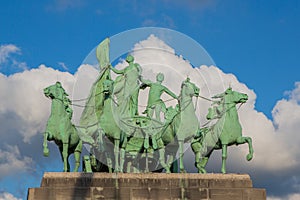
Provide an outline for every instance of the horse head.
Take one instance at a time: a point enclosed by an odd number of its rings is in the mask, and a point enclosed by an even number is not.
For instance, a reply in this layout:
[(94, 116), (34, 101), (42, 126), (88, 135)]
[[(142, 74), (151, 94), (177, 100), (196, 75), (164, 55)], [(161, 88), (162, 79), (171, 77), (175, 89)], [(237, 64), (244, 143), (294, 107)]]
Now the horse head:
[(54, 85), (48, 86), (48, 87), (44, 89), (44, 95), (48, 98), (55, 99), (59, 99), (63, 101), (64, 101), (65, 97), (68, 96), (65, 91), (62, 87), (60, 82), (56, 82)]
[(112, 95), (113, 91), (113, 87), (114, 83), (113, 85), (114, 82), (112, 80), (108, 79), (107, 79), (103, 82), (103, 93), (106, 95)]
[(219, 118), (221, 118), (224, 113), (224, 111), (228, 105), (234, 104), (235, 105), (241, 103), (246, 103), (246, 102), (248, 99), (248, 95), (243, 93), (240, 93), (236, 91), (233, 91), (231, 87), (227, 88), (224, 93), (214, 96), (213, 98), (221, 98), (221, 100), (219, 101), (215, 101), (213, 105), (215, 105), (213, 107), (209, 108), (208, 113), (206, 117), (206, 119), (211, 120)]
[(188, 77), (186, 80), (182, 82), (181, 89), (182, 92), (181, 93), (188, 96), (192, 97), (195, 96), (199, 96), (199, 92), (200, 90), (194, 83), (190, 82), (190, 80)]
[(248, 95), (246, 94), (235, 91), (234, 92), (230, 86), (224, 93), (224, 103), (226, 104), (230, 104), (234, 103), (235, 104), (242, 103), (246, 103), (248, 99)]

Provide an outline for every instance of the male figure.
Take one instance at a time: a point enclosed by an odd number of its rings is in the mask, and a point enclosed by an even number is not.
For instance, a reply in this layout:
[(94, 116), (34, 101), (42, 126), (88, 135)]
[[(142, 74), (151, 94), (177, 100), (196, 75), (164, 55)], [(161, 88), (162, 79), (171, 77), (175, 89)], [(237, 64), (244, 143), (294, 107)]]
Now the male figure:
[(160, 114), (161, 112), (165, 113), (166, 112), (166, 108), (165, 103), (161, 100), (161, 96), (163, 92), (164, 92), (171, 96), (175, 99), (177, 99), (177, 96), (166, 87), (162, 85), (163, 79), (164, 81), (164, 76), (162, 73), (158, 73), (156, 77), (156, 81), (158, 82), (152, 82), (148, 80), (142, 80), (143, 84), (145, 84), (146, 87), (150, 87), (150, 91), (149, 91), (147, 107), (144, 113), (148, 113), (147, 114), (148, 117), (152, 117), (155, 110), (155, 118), (158, 120), (160, 120)]

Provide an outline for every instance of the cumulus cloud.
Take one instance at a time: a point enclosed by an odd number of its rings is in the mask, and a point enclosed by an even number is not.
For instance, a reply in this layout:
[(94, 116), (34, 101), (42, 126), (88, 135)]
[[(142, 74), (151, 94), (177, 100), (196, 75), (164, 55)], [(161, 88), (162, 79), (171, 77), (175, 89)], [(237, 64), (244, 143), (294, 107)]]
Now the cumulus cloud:
[(2, 114), (13, 113), (21, 120), (17, 123), (19, 124), (20, 132), (23, 137), (24, 141), (29, 141), (30, 138), (43, 130), (47, 119), (47, 115), (49, 115), (49, 111), (50, 107), (48, 99), (45, 98), (43, 94), (43, 88), (49, 85), (58, 80), (65, 84), (66, 90), (68, 91), (72, 90), (72, 85), (74, 81), (74, 76), (66, 72), (60, 72), (51, 68), (41, 65), (39, 68), (28, 71), (27, 70), (21, 73), (17, 73), (10, 76), (6, 76), (0, 73), (0, 91), (1, 89), (0, 97), (2, 100), (0, 103), (0, 113)]
[(13, 71), (17, 70), (18, 71), (27, 69), (27, 64), (24, 62), (18, 61), (15, 57), (14, 55), (20, 55), (21, 53), (21, 49), (15, 45), (11, 44), (6, 44), (8, 45), (1, 45), (0, 48), (0, 70)]
[[(243, 135), (252, 137), (255, 153), (254, 158), (251, 162), (247, 162), (245, 158), (248, 152), (248, 147), (246, 144), (236, 147), (229, 147), (228, 170), (233, 172), (250, 173), (256, 182), (263, 184), (257, 184), (262, 187), (272, 188), (275, 185), (273, 181), (278, 181), (277, 185), (285, 186), (291, 191), (298, 191), (300, 177), (296, 175), (300, 173), (300, 159), (299, 155), (300, 147), (296, 141), (299, 141), (300, 135), (298, 134), (300, 117), (300, 83), (295, 83), (295, 89), (287, 93), (289, 98), (278, 101), (272, 112), (273, 116), (273, 120), (267, 118), (264, 113), (258, 112), (255, 108), (255, 102), (257, 97), (254, 91), (238, 80), (235, 75), (222, 72), (222, 70), (214, 66), (200, 66), (196, 68), (192, 68), (189, 62), (185, 60), (180, 56), (175, 55), (174, 50), (159, 39), (152, 35), (146, 40), (135, 45), (133, 53), (137, 62), (143, 67), (143, 76), (155, 82), (155, 74), (162, 71), (165, 75), (165, 79), (164, 84), (177, 94), (179, 94), (180, 86), (181, 82), (188, 76), (200, 89), (202, 96), (209, 97), (222, 92), (230, 85), (234, 90), (249, 94), (249, 101), (239, 109), (239, 115), (243, 130)], [(205, 118), (210, 102), (199, 98), (197, 109), (200, 125), (206, 122)], [(213, 154), (212, 158), (208, 167), (213, 166), (214, 172), (220, 172), (221, 165), (220, 160), (221, 156), (218, 152)], [(127, 64), (123, 62), (115, 67), (122, 68)], [(140, 104), (145, 105), (146, 101), (141, 99)], [(261, 181), (259, 177), (264, 177), (266, 181)], [(282, 189), (277, 192), (288, 193)], [(193, 162), (191, 154), (189, 162)], [(195, 171), (193, 166), (188, 167)], [(259, 176), (264, 173), (266, 176)], [(271, 176), (273, 179), (269, 180)], [(263, 183), (268, 185), (264, 186)]]
[(291, 194), (278, 198), (280, 197), (268, 197), (267, 200), (299, 200), (300, 198), (300, 193), (296, 194)]
[(0, 64), (7, 62), (8, 58), (9, 58), (10, 54), (16, 53), (20, 53), (20, 49), (16, 46), (12, 44), (7, 44), (9, 45), (1, 45), (0, 48)]
[[(12, 180), (7, 177), (12, 177), (16, 174), (20, 174), (19, 180), (24, 179), (24, 184), (31, 183), (33, 179), (38, 181), (37, 184), (39, 184), (42, 172), (47, 169), (51, 171), (56, 170), (60, 171), (59, 165), (60, 161), (59, 151), (54, 143), (49, 143), (50, 153), (50, 157), (45, 159), (42, 155), (42, 134), (45, 130), (46, 123), (50, 114), (51, 106), (51, 101), (44, 96), (43, 89), (48, 86), (53, 84), (57, 81), (61, 82), (66, 91), (72, 98), (73, 88), (78, 74), (86, 82), (80, 88), (86, 96), (90, 85), (84, 85), (95, 80), (88, 81), (90, 77), (97, 76), (97, 71), (92, 67), (86, 66), (80, 67), (75, 75), (65, 72), (61, 72), (42, 65), (37, 68), (7, 76), (0, 73), (0, 128), (0, 180), (6, 180), (0, 183), (0, 187), (5, 188), (9, 187), (6, 181)], [(17, 183), (8, 183), (16, 188), (25, 192), (24, 186)], [(7, 194), (2, 194), (4, 198), (8, 198)], [(77, 91), (78, 98), (83, 98)], [(31, 187), (38, 186), (33, 184)], [(89, 70), (89, 74), (85, 73)]]
[(23, 200), (20, 198), (15, 197), (13, 194), (6, 192), (2, 192), (4, 193), (0, 193), (0, 200)]
[[(175, 50), (156, 37), (152, 35), (146, 40), (142, 41), (134, 46), (133, 54), (137, 63), (143, 67), (143, 78), (155, 81), (156, 73), (161, 72), (165, 74), (164, 84), (175, 93), (179, 95), (181, 82), (188, 77), (199, 87), (202, 96), (209, 97), (222, 92), (230, 85), (234, 90), (249, 94), (249, 101), (239, 109), (240, 120), (243, 128), (243, 135), (252, 137), (255, 153), (254, 159), (250, 162), (244, 161), (248, 150), (247, 145), (229, 148), (228, 169), (240, 173), (250, 173), (255, 183), (262, 187), (269, 189), (274, 198), (283, 195), (290, 199), (297, 198), (297, 192), (300, 188), (300, 160), (299, 156), (300, 146), (296, 143), (300, 138), (299, 130), (300, 106), (300, 83), (295, 83), (295, 89), (287, 93), (288, 97), (277, 102), (273, 110), (273, 120), (269, 119), (262, 113), (255, 110), (255, 102), (257, 97), (254, 91), (238, 80), (235, 75), (226, 73), (216, 66), (199, 66), (193, 69), (190, 63), (181, 56), (176, 54)], [(96, 80), (98, 73), (96, 69), (88, 65), (81, 65), (75, 75), (57, 70), (42, 65), (35, 69), (29, 70), (9, 76), (0, 74), (0, 114), (2, 127), (9, 126), (14, 122), (18, 133), (17, 139), (22, 139), (25, 143), (36, 137), (43, 132), (50, 113), (50, 100), (44, 97), (42, 89), (60, 80), (63, 86), (73, 99), (83, 99), (87, 97), (92, 83)], [(11, 145), (6, 149), (1, 148), (0, 155), (8, 160), (14, 154), (12, 161), (15, 166), (30, 166), (35, 158), (30, 159), (22, 154), (22, 146)], [(201, 126), (206, 122), (205, 116), (211, 103), (203, 99), (198, 99), (196, 112)], [(220, 172), (220, 154), (214, 153), (208, 167), (215, 165), (216, 172)], [(74, 106), (74, 123), (78, 124), (82, 108)], [(145, 98), (140, 98), (141, 112), (146, 104), (147, 89), (140, 94)], [(126, 64), (123, 60), (115, 67), (123, 68)], [(1, 136), (9, 137), (11, 133), (1, 132)], [(3, 171), (1, 162), (0, 173), (11, 173), (8, 171)], [(174, 105), (177, 101), (170, 101), (166, 105)], [(195, 171), (194, 166), (189, 164), (188, 168)], [(171, 98), (165, 95), (161, 97), (166, 100)], [(191, 154), (189, 163), (193, 163), (193, 158)], [(289, 192), (295, 195), (286, 196)], [(84, 101), (77, 103), (83, 105)], [(5, 116), (16, 116), (11, 118)], [(208, 171), (213, 170), (209, 167)]]
[(16, 173), (22, 173), (26, 172), (31, 169), (33, 162), (32, 158), (27, 157), (23, 157), (20, 152), (19, 148), (16, 146), (9, 146), (9, 144), (6, 148), (6, 151), (1, 149), (0, 150), (0, 161), (1, 159), (0, 166), (0, 178), (6, 176), (13, 175)]

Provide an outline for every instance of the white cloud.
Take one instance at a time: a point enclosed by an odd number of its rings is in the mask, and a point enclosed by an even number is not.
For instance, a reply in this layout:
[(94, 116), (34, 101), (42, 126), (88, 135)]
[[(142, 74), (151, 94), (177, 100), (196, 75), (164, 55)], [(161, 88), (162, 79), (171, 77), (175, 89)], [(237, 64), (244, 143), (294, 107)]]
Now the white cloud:
[(25, 70), (28, 68), (26, 63), (24, 62), (18, 61), (13, 55), (18, 54), (16, 55), (20, 55), (22, 53), (20, 48), (15, 45), (11, 44), (7, 44), (9, 45), (1, 45), (0, 48), (0, 70), (6, 69), (7, 71), (6, 67), (9, 66), (8, 71), (15, 69), (20, 70)]
[[(42, 65), (37, 69), (33, 69), (29, 71), (25, 71), (21, 73), (17, 73), (10, 76), (6, 76), (0, 73), (0, 97), (2, 100), (0, 103), (0, 114), (13, 113), (21, 120), (17, 122), (20, 128), (20, 132), (23, 137), (24, 141), (29, 141), (30, 138), (43, 130), (45, 126), (45, 122), (50, 112), (50, 104), (49, 100), (44, 97), (43, 93), (43, 89), (58, 80), (62, 82), (66, 88), (67, 91), (72, 91), (72, 87), (74, 82), (74, 76), (66, 72), (60, 72), (51, 68), (48, 68)], [(8, 134), (6, 133), (0, 133), (3, 134)]]
[(4, 193), (0, 193), (0, 200), (23, 200), (20, 198), (15, 197), (13, 194), (6, 192), (2, 192)]
[[(255, 156), (251, 162), (246, 162), (245, 158), (248, 149), (246, 145), (242, 145), (236, 148), (230, 148), (228, 161), (229, 165), (239, 172), (246, 173), (250, 171), (256, 174), (267, 172), (272, 178), (276, 174), (279, 178), (275, 180), (279, 184), (281, 179), (289, 180), (294, 173), (299, 174), (300, 159), (299, 156), (300, 146), (297, 142), (300, 138), (299, 130), (300, 110), (299, 102), (300, 100), (300, 83), (296, 83), (295, 89), (289, 92), (288, 98), (278, 101), (273, 111), (273, 120), (268, 119), (264, 114), (255, 110), (255, 106), (256, 96), (255, 92), (242, 83), (232, 74), (227, 74), (215, 66), (199, 66), (199, 68), (192, 68), (189, 62), (185, 60), (180, 56), (175, 55), (175, 51), (153, 35), (146, 40), (135, 45), (134, 50), (135, 61), (142, 66), (144, 78), (154, 81), (157, 73), (162, 71), (165, 75), (165, 81), (162, 83), (179, 95), (181, 82), (188, 76), (199, 87), (202, 96), (209, 97), (222, 92), (231, 84), (234, 90), (249, 94), (249, 101), (241, 107), (239, 111), (240, 120), (243, 128), (243, 135), (252, 137), (254, 146)], [(73, 99), (79, 99), (86, 98), (89, 93), (90, 88), (98, 73), (95, 68), (88, 65), (84, 65), (79, 68), (75, 75), (65, 72), (61, 72), (42, 65), (38, 68), (8, 76), (0, 74), (0, 115), (4, 115), (8, 113), (14, 113), (20, 120), (14, 122), (18, 128), (23, 140), (28, 142), (31, 138), (44, 131), (46, 122), (49, 116), (51, 103), (49, 99), (45, 98), (43, 94), (43, 89), (58, 80), (62, 82), (63, 86)], [(19, 150), (21, 147), (17, 148), (13, 146), (8, 150), (0, 150), (2, 157), (8, 158), (15, 155), (14, 160), (15, 166), (21, 166), (30, 165), (31, 161), (21, 155)], [(197, 105), (197, 111), (200, 121), (200, 125), (206, 123), (205, 118), (210, 102), (199, 98)], [(74, 107), (74, 121), (77, 125), (82, 108)], [(290, 188), (297, 190), (299, 180), (289, 183)], [(146, 105), (146, 99), (144, 98), (138, 103), (141, 105)], [(122, 62), (116, 68), (123, 68), (126, 63)], [(294, 198), (299, 197), (295, 194), (289, 198)], [(147, 95), (147, 91), (141, 91), (142, 94)], [(163, 96), (164, 100), (171, 97)], [(10, 124), (3, 121), (2, 125)], [(11, 134), (2, 131), (1, 134)], [(1, 166), (0, 164), (0, 169), (5, 170)], [(0, 173), (10, 173), (4, 171)]]
[(300, 193), (295, 194), (297, 193), (293, 194), (290, 194), (283, 197), (276, 197), (272, 196), (267, 198), (267, 200), (299, 200), (300, 198)]
[(65, 63), (63, 62), (58, 62), (59, 66), (63, 67), (61, 68), (67, 71), (69, 70)]
[(3, 63), (7, 62), (8, 59), (10, 55), (16, 53), (20, 53), (21, 51), (18, 47), (12, 44), (7, 44), (9, 45), (1, 45), (0, 48), (0, 66)]
[(9, 146), (8, 144), (6, 152), (5, 150), (0, 149), (0, 161), (1, 159), (0, 166), (0, 178), (6, 176), (13, 175), (17, 173), (22, 173), (30, 171), (31, 168), (29, 167), (33, 164), (33, 160), (31, 158), (27, 157), (23, 157), (20, 152), (19, 148), (16, 146)]
[[(300, 146), (293, 141), (300, 139), (300, 134), (297, 133), (300, 127), (300, 105), (297, 103), (300, 99), (300, 83), (296, 83), (296, 89), (289, 93), (291, 99), (279, 101), (275, 107), (273, 113), (274, 121), (270, 120), (262, 113), (255, 110), (256, 94), (244, 84), (239, 82), (237, 78), (232, 74), (226, 74), (218, 68), (214, 66), (201, 66), (198, 68), (192, 68), (189, 62), (176, 55), (174, 50), (152, 34), (148, 39), (135, 45), (133, 54), (137, 63), (141, 65), (143, 69), (143, 77), (154, 81), (156, 73), (161, 72), (165, 74), (165, 79), (164, 84), (177, 94), (179, 94), (181, 82), (188, 76), (200, 89), (201, 96), (209, 97), (222, 92), (231, 84), (234, 90), (248, 94), (249, 98), (248, 102), (242, 106), (239, 111), (240, 119), (243, 129), (243, 135), (252, 137), (254, 145), (255, 155), (254, 159), (248, 163), (244, 162), (242, 165), (249, 165), (250, 167), (264, 169), (270, 171), (277, 172), (294, 168), (300, 165), (300, 160), (298, 153), (300, 150)], [(245, 159), (248, 149), (246, 144), (241, 146), (233, 152), (230, 152), (229, 161), (235, 163), (240, 167), (240, 161)], [(197, 111), (200, 119), (200, 124), (204, 124), (207, 111), (211, 103), (199, 98)], [(123, 68), (126, 63), (124, 62), (116, 66), (118, 68)], [(145, 105), (147, 101), (142, 99), (140, 105)], [(277, 125), (277, 130), (274, 126), (273, 123)]]
[[(278, 101), (273, 111), (273, 120), (268, 119), (264, 114), (255, 110), (255, 106), (256, 96), (255, 92), (242, 83), (232, 74), (227, 74), (215, 66), (199, 66), (199, 68), (192, 68), (188, 61), (183, 60), (180, 56), (174, 55), (174, 50), (153, 35), (146, 40), (135, 45), (134, 52), (135, 59), (143, 68), (143, 76), (148, 79), (154, 81), (156, 73), (161, 72), (165, 73), (165, 79), (164, 84), (177, 94), (179, 94), (180, 86), (182, 80), (189, 76), (194, 83), (200, 87), (200, 93), (202, 96), (209, 97), (222, 92), (231, 84), (234, 90), (249, 94), (249, 101), (241, 107), (239, 111), (240, 120), (243, 128), (243, 135), (252, 137), (254, 149), (254, 159), (248, 163), (245, 158), (248, 152), (248, 147), (246, 144), (229, 148), (228, 165), (228, 169), (234, 171), (241, 173), (246, 173), (251, 172), (258, 180), (260, 172), (271, 177), (276, 181), (280, 181), (276, 185), (288, 183), (291, 190), (295, 190), (296, 182), (291, 181), (291, 179), (300, 179), (292, 175), (300, 173), (300, 156), (299, 158), (300, 145), (295, 141), (300, 141), (300, 135), (298, 131), (300, 127), (300, 107), (299, 103), (300, 99), (300, 83), (295, 84), (295, 89), (289, 92), (289, 98)], [(199, 98), (197, 111), (199, 115), (200, 125), (205, 123), (205, 116), (211, 103)], [(218, 161), (220, 157), (219, 152), (212, 156), (213, 162), (218, 164), (218, 172), (220, 172), (221, 165)], [(139, 105), (146, 105), (146, 100), (141, 99)], [(122, 68), (127, 64), (124, 62), (115, 67)], [(168, 99), (168, 97), (163, 98)]]

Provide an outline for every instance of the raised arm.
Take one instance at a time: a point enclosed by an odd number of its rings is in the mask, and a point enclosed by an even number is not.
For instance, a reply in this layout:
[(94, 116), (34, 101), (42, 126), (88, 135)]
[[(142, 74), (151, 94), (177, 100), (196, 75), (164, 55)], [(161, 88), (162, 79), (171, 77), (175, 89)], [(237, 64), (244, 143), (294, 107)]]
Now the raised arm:
[(119, 70), (115, 68), (110, 65), (110, 68), (114, 73), (119, 74), (124, 74), (125, 70), (125, 68), (120, 70)]
[(149, 80), (143, 79), (143, 78), (140, 74), (139, 79), (141, 82), (142, 83), (140, 87), (142, 89), (144, 89), (148, 87), (151, 87), (152, 82)]

